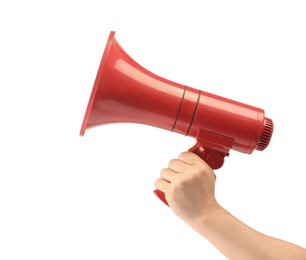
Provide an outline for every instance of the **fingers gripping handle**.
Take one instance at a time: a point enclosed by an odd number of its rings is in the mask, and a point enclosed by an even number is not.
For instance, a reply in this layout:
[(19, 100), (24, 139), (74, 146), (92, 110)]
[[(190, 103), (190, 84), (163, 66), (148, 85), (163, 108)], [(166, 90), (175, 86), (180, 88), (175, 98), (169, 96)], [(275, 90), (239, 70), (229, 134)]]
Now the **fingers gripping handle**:
[[(224, 162), (224, 158), (229, 155), (229, 151), (233, 144), (233, 139), (211, 133), (204, 130), (200, 130), (197, 136), (197, 143), (187, 151), (194, 153), (204, 160), (213, 170), (221, 168)], [(158, 198), (168, 206), (169, 206), (164, 193), (157, 189), (153, 192)], [(203, 141), (208, 139), (210, 141)]]
[[(188, 150), (189, 151), (194, 153), (204, 160), (212, 169), (217, 169), (221, 168), (224, 162), (224, 157), (228, 155), (228, 153), (225, 154), (208, 148), (204, 148), (201, 144), (197, 143), (193, 146), (193, 147)], [(169, 205), (166, 199), (164, 192), (161, 191), (157, 189), (155, 191), (154, 189), (154, 194), (163, 202), (168, 206), (170, 206)]]

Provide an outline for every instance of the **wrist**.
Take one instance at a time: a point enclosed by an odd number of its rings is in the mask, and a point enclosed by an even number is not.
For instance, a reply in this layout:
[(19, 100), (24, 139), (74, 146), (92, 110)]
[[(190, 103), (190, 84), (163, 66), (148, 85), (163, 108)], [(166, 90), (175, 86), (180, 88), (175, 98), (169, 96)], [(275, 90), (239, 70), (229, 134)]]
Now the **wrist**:
[(188, 223), (191, 227), (198, 231), (200, 230), (209, 228), (216, 220), (227, 212), (218, 202), (214, 199), (207, 204), (199, 215), (194, 217), (190, 223)]

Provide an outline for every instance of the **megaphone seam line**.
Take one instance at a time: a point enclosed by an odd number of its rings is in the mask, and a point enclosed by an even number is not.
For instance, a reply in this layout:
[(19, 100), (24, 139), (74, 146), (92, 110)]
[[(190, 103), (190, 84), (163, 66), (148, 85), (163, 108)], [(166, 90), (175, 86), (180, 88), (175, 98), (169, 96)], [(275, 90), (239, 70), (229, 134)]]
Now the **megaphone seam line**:
[(188, 135), (192, 126), (193, 122), (194, 121), (197, 110), (199, 103), (201, 95), (201, 90), (198, 91), (198, 96), (197, 101), (193, 114), (192, 119), (191, 119), (189, 127), (187, 131), (186, 136)]
[(179, 115), (181, 111), (183, 103), (184, 100), (187, 87), (185, 84), (183, 93), (180, 106), (178, 110), (177, 115), (172, 128), (171, 131), (172, 132), (173, 132), (179, 117)]

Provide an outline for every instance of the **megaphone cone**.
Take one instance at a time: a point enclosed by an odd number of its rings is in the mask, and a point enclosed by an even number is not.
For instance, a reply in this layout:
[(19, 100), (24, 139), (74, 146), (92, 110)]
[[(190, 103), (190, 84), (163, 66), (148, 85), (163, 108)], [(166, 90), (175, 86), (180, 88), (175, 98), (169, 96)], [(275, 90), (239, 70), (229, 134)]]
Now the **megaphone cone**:
[(162, 78), (148, 71), (133, 60), (120, 46), (114, 37), (115, 33), (111, 32), (107, 43), (105, 49), (92, 91), (81, 129), (80, 134), (84, 135), (86, 129), (94, 126), (119, 122), (129, 122), (146, 124), (169, 130), (173, 130), (174, 123), (178, 113), (184, 91), (184, 86)]

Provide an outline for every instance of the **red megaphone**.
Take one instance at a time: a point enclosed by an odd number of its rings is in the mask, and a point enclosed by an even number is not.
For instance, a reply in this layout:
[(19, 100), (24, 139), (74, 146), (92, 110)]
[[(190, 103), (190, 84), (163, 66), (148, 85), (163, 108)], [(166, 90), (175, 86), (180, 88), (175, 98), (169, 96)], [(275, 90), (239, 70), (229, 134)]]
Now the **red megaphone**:
[[(264, 110), (242, 103), (173, 82), (152, 73), (137, 63), (124, 51), (115, 38), (115, 32), (112, 31), (109, 36), (98, 71), (81, 128), (80, 135), (84, 135), (85, 129), (105, 124), (129, 122), (144, 124), (172, 131), (188, 136), (196, 138), (197, 142), (190, 150), (198, 155), (209, 164), (211, 168), (218, 169), (223, 165), (224, 159), (231, 149), (244, 153), (251, 154), (255, 149), (262, 151), (268, 146), (273, 132), (273, 123), (271, 119), (265, 117)], [(155, 194), (167, 204), (163, 193), (156, 189)]]

